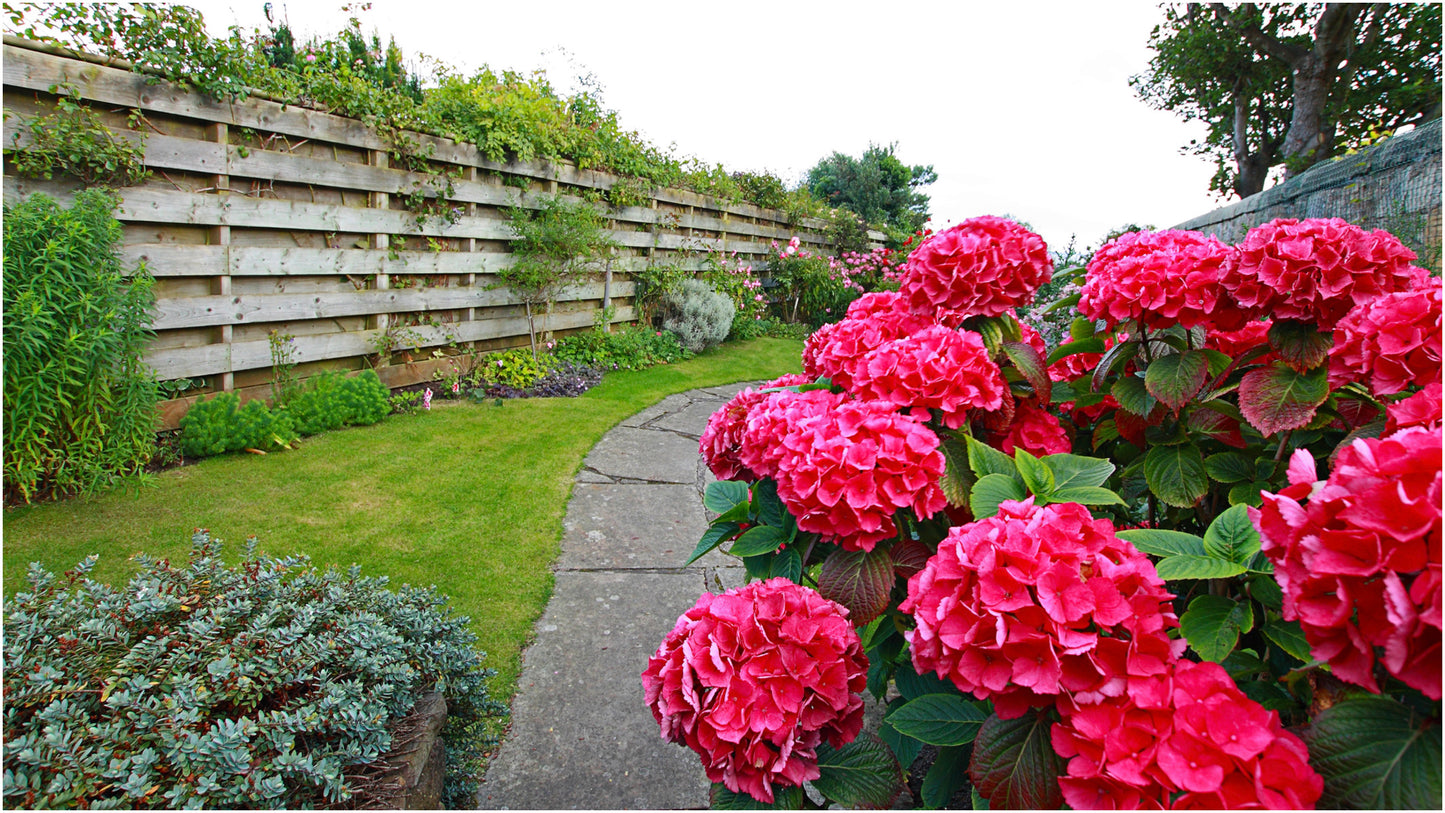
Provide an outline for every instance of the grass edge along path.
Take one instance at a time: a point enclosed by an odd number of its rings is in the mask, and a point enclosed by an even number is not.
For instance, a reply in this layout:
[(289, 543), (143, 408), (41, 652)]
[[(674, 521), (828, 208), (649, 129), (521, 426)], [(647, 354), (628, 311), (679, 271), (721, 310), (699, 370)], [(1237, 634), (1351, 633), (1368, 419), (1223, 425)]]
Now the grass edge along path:
[(364, 575), (389, 577), (392, 584), (437, 585), (457, 613), (470, 616), (488, 667), (498, 670), (489, 687), (492, 697), (509, 705), (516, 690), (522, 651), (551, 594), (566, 505), (585, 454), (617, 423), (673, 393), (800, 372), (801, 341), (765, 338), (723, 345), (687, 361), (636, 371), (608, 372), (602, 383), (578, 398), (518, 399), (494, 403), (435, 401), (432, 411), (415, 416), (393, 416), (376, 425), (326, 433), (306, 440), (295, 450), (260, 457), (246, 454), (222, 456), (156, 475), (154, 487), (5, 510), (3, 528), (4, 597), (27, 588), (24, 578), (29, 563), (36, 560), (58, 575), (93, 553), (101, 558), (91, 578), (121, 585), (134, 570), (128, 558), (138, 552), (185, 561), (193, 528), (204, 527), (225, 542), (224, 557), (234, 563), (248, 535), (259, 538), (258, 550), (277, 555), (307, 554), (318, 567), (360, 565)]

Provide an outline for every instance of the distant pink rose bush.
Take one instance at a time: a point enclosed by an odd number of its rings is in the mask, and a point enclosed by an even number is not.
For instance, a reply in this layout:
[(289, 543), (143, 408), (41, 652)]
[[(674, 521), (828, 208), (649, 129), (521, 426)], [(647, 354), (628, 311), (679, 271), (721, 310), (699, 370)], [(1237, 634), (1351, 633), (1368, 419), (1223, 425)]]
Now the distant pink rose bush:
[(715, 594), (704, 593), (667, 636), (642, 675), (645, 699), (667, 740), (683, 744), (700, 754), (709, 780), (771, 804), (776, 786), (797, 786), (819, 776), (816, 748), (825, 741), (838, 748), (854, 739), (861, 729), (867, 663), (844, 608), (787, 579), (776, 578)]

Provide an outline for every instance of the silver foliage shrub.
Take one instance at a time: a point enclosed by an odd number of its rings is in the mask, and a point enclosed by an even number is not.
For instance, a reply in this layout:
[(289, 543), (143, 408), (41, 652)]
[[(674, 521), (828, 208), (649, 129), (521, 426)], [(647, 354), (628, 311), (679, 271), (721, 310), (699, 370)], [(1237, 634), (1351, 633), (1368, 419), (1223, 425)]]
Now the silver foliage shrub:
[[(32, 564), (29, 590), (12, 595), (4, 606), (4, 808), (257, 808), (354, 806), (368, 801), (358, 781), (393, 742), (389, 725), (408, 713), (420, 695), (435, 688), (449, 698), (448, 752), (479, 753), (477, 743), (452, 742), (454, 732), (477, 729), (477, 721), (503, 709), (487, 697), (484, 670), (465, 617), (454, 616), (435, 588), (388, 590), (386, 579), (308, 567), (306, 558), (256, 556), (252, 540), (238, 565), (226, 568), (220, 557), (220, 542), (198, 530), (185, 567), (137, 555), (139, 570), (121, 590), (88, 578), (95, 556), (59, 578)], [(448, 777), (450, 803), (464, 803), (478, 780), (475, 763)]]
[(728, 336), (736, 310), (730, 298), (715, 291), (703, 281), (693, 279), (682, 281), (662, 298), (663, 328), (677, 334), (684, 347), (693, 353), (697, 353), (722, 342)]

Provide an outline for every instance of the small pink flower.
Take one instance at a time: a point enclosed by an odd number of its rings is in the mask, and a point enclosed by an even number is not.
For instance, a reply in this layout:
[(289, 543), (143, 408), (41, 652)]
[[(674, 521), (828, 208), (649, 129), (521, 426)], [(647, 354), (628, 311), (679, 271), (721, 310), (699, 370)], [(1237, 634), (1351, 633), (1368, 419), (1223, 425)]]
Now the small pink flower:
[(431, 406), (431, 401), (433, 397), (433, 392), (429, 387), (425, 389), (423, 397), (423, 405), (425, 409), (430, 410)]
[(315, 63), (317, 58), (315, 54), (307, 54), (304, 60), (308, 63)]
[(454, 394), (459, 393), (460, 387), (460, 383), (455, 381), (452, 385), (451, 390)]

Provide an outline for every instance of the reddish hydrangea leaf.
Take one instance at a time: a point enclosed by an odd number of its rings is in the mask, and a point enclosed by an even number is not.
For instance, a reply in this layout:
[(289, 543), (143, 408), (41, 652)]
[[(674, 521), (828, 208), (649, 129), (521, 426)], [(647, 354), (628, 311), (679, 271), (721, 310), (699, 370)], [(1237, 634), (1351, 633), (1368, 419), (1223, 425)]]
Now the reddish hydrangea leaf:
[(1279, 358), (1294, 370), (1303, 373), (1322, 365), (1328, 357), (1332, 342), (1330, 333), (1318, 331), (1313, 324), (1287, 319), (1281, 319), (1273, 322), (1267, 333), (1269, 345), (1279, 354)]
[(906, 579), (923, 569), (932, 554), (928, 547), (918, 540), (910, 538), (901, 541), (893, 546), (890, 550), (891, 557), (896, 575)]
[(985, 721), (976, 738), (968, 775), (980, 795), (988, 800), (991, 809), (1059, 809), (1064, 802), (1057, 778), (1064, 774), (1065, 762), (1055, 752), (1050, 742), (1051, 715), (1045, 709), (1008, 721), (992, 715)]
[(1240, 408), (1247, 421), (1265, 436), (1271, 436), (1283, 431), (1305, 427), (1312, 420), (1319, 405), (1327, 399), (1329, 392), (1325, 367), (1320, 367), (1306, 373), (1301, 373), (1279, 362), (1271, 366), (1250, 371), (1242, 379), (1238, 390)]
[(1235, 448), (1244, 449), (1247, 445), (1241, 434), (1239, 421), (1215, 411), (1207, 409), (1196, 409), (1189, 414), (1186, 420), (1186, 426), (1189, 432), (1196, 435), (1203, 435)]
[(893, 561), (887, 550), (877, 549), (868, 552), (839, 549), (832, 554), (823, 562), (817, 586), (823, 596), (849, 609), (851, 622), (855, 625), (868, 624), (887, 608), (894, 579)]
[(1209, 377), (1208, 356), (1201, 351), (1188, 351), (1183, 353), (1167, 355), (1154, 360), (1147, 368), (1144, 383), (1147, 391), (1177, 414), (1204, 386)]
[(1048, 403), (1051, 399), (1051, 390), (1052, 382), (1048, 374), (1046, 360), (1036, 349), (1023, 342), (1004, 342), (1001, 347), (1013, 365), (1033, 388), (1040, 403)]

